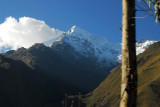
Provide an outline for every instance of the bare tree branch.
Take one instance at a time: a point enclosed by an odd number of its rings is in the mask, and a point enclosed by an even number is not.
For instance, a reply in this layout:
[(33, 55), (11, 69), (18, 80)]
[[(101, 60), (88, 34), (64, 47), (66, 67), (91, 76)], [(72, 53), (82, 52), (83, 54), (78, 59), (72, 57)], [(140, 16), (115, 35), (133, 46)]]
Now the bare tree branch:
[(145, 0), (143, 0), (144, 4), (148, 7), (150, 11), (153, 11), (147, 4)]
[(150, 13), (154, 13), (152, 11), (147, 9), (147, 7), (143, 4), (141, 0), (137, 0), (140, 2), (144, 9)]
[(134, 18), (145, 18), (152, 15), (152, 14), (153, 13), (149, 14), (143, 17), (131, 17)]

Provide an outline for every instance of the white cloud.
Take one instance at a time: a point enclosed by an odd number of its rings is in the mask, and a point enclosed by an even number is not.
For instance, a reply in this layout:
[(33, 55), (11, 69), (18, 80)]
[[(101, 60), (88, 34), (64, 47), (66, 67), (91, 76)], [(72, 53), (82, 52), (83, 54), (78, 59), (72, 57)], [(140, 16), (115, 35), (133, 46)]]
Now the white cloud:
[(44, 21), (37, 20), (33, 18), (25, 17), (23, 17), (19, 18), (19, 21), (16, 19), (12, 17), (8, 17), (4, 22), (5, 23), (0, 24), (0, 52), (2, 52), (2, 48), (4, 52), (5, 51), (4, 48), (6, 49), (10, 48), (15, 50), (21, 47), (23, 47), (27, 48), (31, 46), (36, 43), (41, 43), (48, 40), (55, 38), (57, 38), (60, 34), (64, 33), (63, 32), (57, 29), (52, 28), (47, 25), (46, 25)]

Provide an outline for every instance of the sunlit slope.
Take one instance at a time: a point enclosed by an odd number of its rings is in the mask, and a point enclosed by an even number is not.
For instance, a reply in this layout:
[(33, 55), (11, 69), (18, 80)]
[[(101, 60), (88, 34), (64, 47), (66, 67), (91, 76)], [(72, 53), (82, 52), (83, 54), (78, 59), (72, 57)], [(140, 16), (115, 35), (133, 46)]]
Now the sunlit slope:
[[(138, 61), (137, 59), (138, 65), (138, 97), (137, 106), (140, 107), (160, 107), (160, 41), (159, 41), (150, 46), (149, 48), (145, 50), (145, 52), (139, 55), (138, 56)], [(89, 107), (91, 106), (92, 107), (117, 107), (119, 106), (120, 96), (120, 92), (121, 72), (121, 67), (119, 66), (112, 70), (110, 75), (92, 92), (87, 95), (88, 96), (85, 100), (85, 101)]]

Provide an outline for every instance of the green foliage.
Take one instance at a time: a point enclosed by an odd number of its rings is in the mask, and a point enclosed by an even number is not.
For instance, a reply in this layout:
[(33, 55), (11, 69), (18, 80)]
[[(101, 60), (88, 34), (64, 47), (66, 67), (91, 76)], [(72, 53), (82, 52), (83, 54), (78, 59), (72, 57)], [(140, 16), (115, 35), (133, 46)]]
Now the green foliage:
[(155, 13), (155, 19), (156, 23), (160, 22), (160, 0), (146, 0), (147, 4), (149, 7), (150, 8), (151, 8), (151, 4), (153, 4)]
[[(147, 3), (150, 8), (151, 6), (151, 0), (147, 0)], [(152, 0), (152, 1), (153, 1), (154, 0)]]
[(156, 23), (159, 22), (160, 22), (160, 1), (158, 0), (156, 0), (154, 4), (155, 13), (155, 17)]

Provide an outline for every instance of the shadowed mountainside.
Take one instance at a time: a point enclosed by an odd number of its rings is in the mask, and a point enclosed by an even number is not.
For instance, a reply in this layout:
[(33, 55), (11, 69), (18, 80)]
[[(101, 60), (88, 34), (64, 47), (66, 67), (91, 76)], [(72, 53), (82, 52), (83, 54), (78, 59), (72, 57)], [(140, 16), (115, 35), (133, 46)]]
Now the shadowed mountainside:
[(82, 95), (91, 91), (106, 77), (107, 73), (103, 72), (106, 68), (99, 68), (96, 64), (96, 58), (92, 56), (90, 57), (84, 57), (78, 53), (74, 53), (74, 49), (67, 44), (63, 45), (58, 44), (54, 44), (51, 48), (47, 47), (42, 44), (36, 44), (29, 48), (30, 49), (21, 48), (16, 51), (9, 51), (4, 54), (0, 54), (0, 82), (1, 86), (0, 93), (0, 102), (1, 100), (0, 106), (5, 107), (44, 107), (44, 106), (48, 107), (53, 106), (57, 107), (61, 107), (61, 102), (66, 92), (69, 95), (74, 95), (79, 93), (77, 92), (82, 92)]
[[(145, 52), (139, 55), (138, 56), (137, 60), (138, 64), (138, 97), (137, 106), (140, 107), (159, 107), (160, 105), (160, 61), (160, 41), (159, 41), (150, 46), (149, 48), (145, 50)], [(118, 107), (119, 105), (120, 97), (120, 93), (121, 73), (121, 66), (117, 66), (119, 67), (114, 68), (106, 79), (92, 92), (86, 95), (85, 101), (88, 107)]]
[[(83, 56), (78, 53), (76, 53), (72, 47), (69, 45), (64, 43), (62, 44), (53, 44), (51, 48), (47, 47), (42, 44), (36, 44), (29, 48), (30, 49), (21, 48), (16, 51), (10, 51), (4, 54), (5, 57), (13, 59), (22, 61), (23, 62), (33, 70), (34, 70), (45, 73), (48, 75), (52, 75), (69, 83), (73, 85), (75, 85), (75, 87), (81, 88), (87, 91), (92, 90), (104, 79), (108, 72), (102, 72), (106, 70), (106, 71), (110, 69), (111, 68), (102, 68), (98, 66), (97, 67), (96, 58), (93, 56), (87, 57)], [(95, 84), (90, 84), (93, 82)]]
[(46, 107), (55, 106), (57, 107), (62, 105), (59, 102), (63, 97), (65, 93), (74, 94), (81, 90), (82, 89), (80, 89), (65, 81), (60, 79), (55, 76), (50, 74), (50, 75), (44, 72), (33, 70), (27, 66), (22, 61), (10, 59), (3, 56), (0, 56), (0, 82), (1, 86), (0, 91), (0, 102), (1, 100), (0, 106), (5, 107), (41, 107), (48, 106)]

